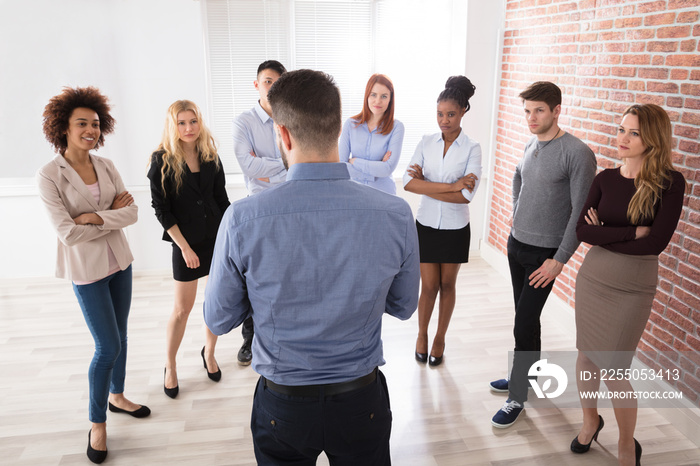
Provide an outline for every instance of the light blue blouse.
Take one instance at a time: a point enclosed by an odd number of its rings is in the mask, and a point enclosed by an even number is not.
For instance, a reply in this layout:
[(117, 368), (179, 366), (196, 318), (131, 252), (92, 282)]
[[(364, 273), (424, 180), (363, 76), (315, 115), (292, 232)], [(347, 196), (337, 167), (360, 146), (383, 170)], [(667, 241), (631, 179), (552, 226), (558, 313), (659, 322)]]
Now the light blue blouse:
[[(478, 177), (472, 193), (464, 188), (461, 192), (465, 199), (471, 202), (476, 192), (480, 182), (482, 169), (481, 163), (482, 155), (480, 144), (467, 136), (463, 129), (443, 157), (444, 143), (441, 133), (424, 136), (418, 145), (409, 165), (417, 164), (422, 167), (423, 174), (426, 181), (447, 183), (453, 183), (462, 177), (472, 173)], [(469, 205), (446, 202), (423, 195), (416, 215), (416, 220), (423, 225), (434, 229), (451, 230), (464, 228), (470, 221)], [(403, 186), (413, 179), (406, 170), (403, 177)]]
[[(391, 132), (387, 135), (382, 135), (378, 128), (370, 132), (367, 123), (356, 125), (356, 120), (350, 118), (344, 124), (339, 143), (340, 161), (347, 163), (349, 174), (353, 180), (391, 194), (396, 194), (396, 187), (392, 175), (400, 159), (404, 133), (404, 125), (399, 121), (394, 119), (394, 125)], [(387, 151), (391, 151), (391, 157), (385, 162), (381, 162)], [(356, 159), (352, 164), (348, 163), (351, 154)]]

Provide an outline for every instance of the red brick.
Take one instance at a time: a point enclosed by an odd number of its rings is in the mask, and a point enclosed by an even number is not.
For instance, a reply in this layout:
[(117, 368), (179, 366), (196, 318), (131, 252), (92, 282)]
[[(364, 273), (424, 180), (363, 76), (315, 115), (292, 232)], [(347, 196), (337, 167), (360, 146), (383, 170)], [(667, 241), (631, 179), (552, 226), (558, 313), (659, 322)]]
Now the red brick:
[(676, 80), (680, 81), (687, 80), (688, 78), (688, 71), (683, 69), (672, 69), (671, 72), (671, 80)]
[(700, 125), (700, 113), (684, 112), (682, 117), (681, 120), (683, 123), (695, 125)]
[(652, 52), (664, 52), (668, 53), (671, 52), (675, 52), (678, 48), (678, 41), (650, 41), (646, 43), (647, 45), (647, 51)]
[(662, 11), (666, 9), (666, 1), (653, 1), (651, 2), (645, 3), (638, 5), (637, 10), (638, 13), (646, 13), (658, 11)]
[(650, 39), (655, 37), (655, 29), (650, 28), (648, 29), (630, 29), (626, 31), (626, 36), (628, 40), (645, 40)]
[(685, 83), (681, 85), (681, 93), (685, 95), (689, 95), (696, 96), (700, 97), (700, 84), (693, 84)]
[(615, 27), (621, 29), (626, 29), (641, 26), (643, 21), (641, 17), (623, 17), (615, 20)]
[(638, 73), (639, 78), (651, 79), (668, 79), (669, 75), (669, 68), (639, 68)]
[(603, 20), (599, 21), (593, 22), (591, 26), (592, 30), (604, 30), (611, 29), (613, 26), (613, 21), (611, 20)]
[(674, 94), (678, 92), (678, 85), (674, 83), (663, 83), (651, 81), (647, 83), (647, 91), (649, 92), (670, 93)]
[[(674, 135), (684, 137), (691, 139), (696, 139), (700, 137), (700, 129), (681, 125), (674, 125)], [(687, 107), (687, 101), (686, 104)]]
[(668, 9), (682, 9), (696, 7), (700, 6), (700, 0), (669, 0)]
[(683, 289), (677, 288), (675, 292), (676, 297), (682, 302), (688, 305), (694, 309), (700, 309), (700, 299), (693, 295), (684, 291)]
[(676, 38), (689, 37), (691, 34), (691, 26), (674, 26), (672, 27), (658, 28), (656, 34), (657, 38)]
[(637, 94), (635, 102), (643, 104), (646, 103), (652, 103), (658, 105), (663, 105), (664, 97), (660, 95), (641, 94)]
[(651, 60), (651, 56), (644, 54), (638, 54), (636, 55), (624, 55), (622, 59), (622, 64), (635, 65), (648, 65)]
[(681, 140), (679, 143), (679, 150), (686, 152), (697, 154), (700, 154), (700, 143), (693, 141)]
[(695, 39), (689, 39), (691, 40), (686, 40), (681, 42), (680, 51), (683, 52), (694, 52), (696, 48), (697, 42)]
[(683, 99), (680, 97), (667, 97), (666, 101), (666, 105), (670, 107), (681, 108), (682, 108), (683, 104)]
[(666, 60), (666, 64), (669, 66), (690, 67), (700, 67), (700, 55), (694, 54), (693, 55), (689, 54), (683, 55), (677, 54), (675, 55), (669, 55)]
[[(612, 74), (613, 76), (624, 77), (634, 77), (636, 73), (637, 69), (636, 67), (612, 67)], [(619, 56), (618, 59), (619, 61)]]
[(674, 24), (676, 16), (676, 12), (672, 12), (668, 13), (664, 13), (655, 15), (650, 15), (645, 17), (644, 22), (644, 26), (654, 26), (663, 25)]
[(620, 53), (625, 52), (628, 50), (629, 44), (627, 43), (615, 42), (613, 43), (607, 43), (603, 44), (603, 48), (605, 52), (612, 53)]
[[(694, 323), (686, 317), (672, 310), (667, 309), (665, 314), (669, 319), (672, 322), (683, 332), (688, 332), (692, 333), (694, 331), (695, 327)], [(683, 340), (684, 335), (677, 335), (673, 330), (674, 335)]]
[(697, 22), (699, 17), (700, 17), (700, 13), (697, 12), (699, 11), (689, 11), (685, 12), (680, 12), (677, 17), (676, 22), (679, 23), (692, 23)]

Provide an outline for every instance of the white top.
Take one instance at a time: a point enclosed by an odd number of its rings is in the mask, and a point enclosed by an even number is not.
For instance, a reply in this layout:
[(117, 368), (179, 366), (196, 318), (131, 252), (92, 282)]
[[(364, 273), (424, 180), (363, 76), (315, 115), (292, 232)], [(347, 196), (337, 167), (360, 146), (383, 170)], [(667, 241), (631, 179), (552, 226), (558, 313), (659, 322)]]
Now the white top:
[[(472, 193), (465, 189), (461, 191), (464, 198), (471, 202), (480, 182), (482, 169), (481, 162), (482, 154), (480, 144), (468, 137), (462, 130), (443, 158), (444, 142), (441, 133), (424, 136), (419, 143), (411, 160), (410, 165), (416, 164), (422, 167), (424, 180), (434, 182), (451, 183), (468, 174), (472, 173), (478, 177)], [(423, 194), (415, 219), (421, 224), (435, 229), (452, 230), (464, 228), (469, 222), (470, 218), (468, 204), (460, 204), (440, 201)], [(412, 179), (407, 170), (402, 178), (404, 187)]]

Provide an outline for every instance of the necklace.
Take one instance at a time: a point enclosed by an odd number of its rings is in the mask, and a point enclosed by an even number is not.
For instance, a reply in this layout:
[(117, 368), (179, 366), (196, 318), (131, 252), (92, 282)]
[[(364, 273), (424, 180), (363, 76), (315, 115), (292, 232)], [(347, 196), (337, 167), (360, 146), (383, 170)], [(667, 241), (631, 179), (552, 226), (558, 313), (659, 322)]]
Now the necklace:
[(553, 138), (548, 141), (541, 147), (539, 146), (539, 142), (538, 140), (537, 147), (537, 148), (534, 154), (534, 157), (537, 157), (538, 153), (539, 155), (540, 150), (544, 149), (545, 147), (555, 139), (556, 139), (561, 129), (559, 129)]

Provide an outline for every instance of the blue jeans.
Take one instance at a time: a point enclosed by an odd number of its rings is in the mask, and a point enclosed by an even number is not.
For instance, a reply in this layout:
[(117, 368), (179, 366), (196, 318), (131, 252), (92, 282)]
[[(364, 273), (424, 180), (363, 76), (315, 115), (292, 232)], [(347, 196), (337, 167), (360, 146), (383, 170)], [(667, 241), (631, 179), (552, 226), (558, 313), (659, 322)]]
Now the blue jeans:
[(89, 420), (94, 423), (106, 423), (106, 413), (109, 393), (119, 394), (124, 392), (125, 369), (127, 354), (127, 322), (130, 308), (132, 291), (132, 269), (130, 265), (127, 269), (117, 272), (91, 284), (85, 285), (72, 285), (86, 322), (95, 342), (95, 352), (88, 371), (90, 404), (89, 409)]

